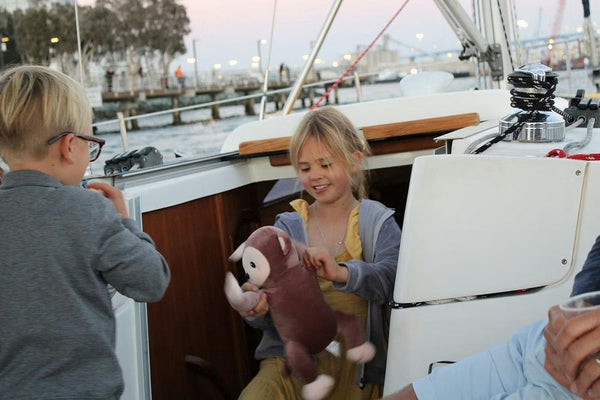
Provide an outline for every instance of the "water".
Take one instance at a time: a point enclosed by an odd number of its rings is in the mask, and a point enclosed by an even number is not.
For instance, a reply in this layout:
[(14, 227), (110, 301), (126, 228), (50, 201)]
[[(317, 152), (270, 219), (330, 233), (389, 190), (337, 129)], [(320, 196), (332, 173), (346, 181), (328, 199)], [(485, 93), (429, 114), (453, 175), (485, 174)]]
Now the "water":
[[(258, 120), (258, 116), (244, 116), (244, 107), (240, 105), (225, 106), (221, 104), (220, 109), (221, 120), (212, 120), (210, 108), (206, 108), (182, 112), (181, 117), (183, 125), (171, 126), (172, 118), (171, 114), (146, 118), (139, 120), (140, 129), (128, 132), (129, 150), (137, 149), (154, 145), (162, 154), (165, 162), (175, 159), (176, 152), (191, 156), (206, 156), (219, 153), (222, 144), (229, 133), (242, 124)], [(97, 135), (107, 141), (99, 160), (93, 164), (93, 168), (102, 168), (106, 160), (123, 151), (118, 124), (99, 125)], [(586, 70), (572, 70), (571, 79), (559, 78), (559, 84), (556, 93), (573, 95), (580, 88), (584, 88), (587, 93), (594, 93), (595, 89)], [(361, 86), (363, 101), (368, 101), (396, 97), (401, 95), (399, 83), (381, 83)], [(477, 87), (476, 77), (455, 78), (446, 91), (468, 90)], [(339, 88), (339, 99), (341, 104), (357, 102), (356, 88), (349, 88)], [(274, 103), (267, 103), (266, 113), (276, 113)], [(297, 101), (297, 107), (293, 112), (302, 111)], [(566, 72), (559, 72), (560, 77), (567, 77)], [(254, 109), (258, 112), (259, 107), (258, 99)]]

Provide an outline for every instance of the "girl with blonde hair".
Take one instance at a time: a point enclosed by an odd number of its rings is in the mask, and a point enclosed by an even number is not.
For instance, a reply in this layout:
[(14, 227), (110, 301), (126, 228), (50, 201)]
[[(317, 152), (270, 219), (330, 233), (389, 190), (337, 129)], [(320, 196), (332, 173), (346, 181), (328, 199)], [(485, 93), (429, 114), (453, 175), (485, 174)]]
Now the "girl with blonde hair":
[[(400, 240), (400, 229), (394, 218), (394, 211), (375, 201), (367, 200), (366, 175), (361, 165), (370, 152), (368, 145), (343, 113), (332, 107), (324, 107), (305, 114), (291, 140), (290, 151), (291, 162), (306, 193), (314, 200), (310, 203), (302, 198), (290, 203), (294, 211), (278, 214), (274, 225), (284, 230), (295, 240), (308, 246), (303, 261), (316, 270), (322, 292), (333, 309), (356, 315), (364, 325), (367, 338), (377, 347), (375, 358), (367, 364), (358, 365), (325, 350), (315, 357), (319, 373), (333, 377), (328, 399), (375, 399), (381, 397), (385, 373), (387, 333), (385, 327), (388, 314), (384, 310), (385, 304), (392, 299)], [(268, 315), (268, 306), (264, 295), (255, 308), (244, 315), (251, 325), (263, 330), (263, 337), (254, 354), (261, 362), (259, 372), (241, 394), (240, 399), (303, 399), (301, 382), (295, 376), (285, 377), (281, 374), (284, 353), (283, 344)]]

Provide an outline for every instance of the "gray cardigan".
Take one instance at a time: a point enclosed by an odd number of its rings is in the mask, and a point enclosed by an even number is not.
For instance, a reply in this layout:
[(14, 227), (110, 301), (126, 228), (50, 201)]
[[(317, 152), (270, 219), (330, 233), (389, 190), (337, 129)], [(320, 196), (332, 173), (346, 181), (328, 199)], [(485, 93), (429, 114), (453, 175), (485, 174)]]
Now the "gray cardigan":
[[(387, 318), (388, 314), (384, 308), (386, 303), (392, 300), (401, 234), (400, 229), (393, 217), (394, 211), (375, 201), (363, 199), (361, 203), (359, 214), (359, 232), (362, 244), (364, 261), (358, 260), (351, 260), (342, 264), (348, 268), (349, 278), (345, 284), (333, 283), (334, 288), (342, 292), (352, 293), (369, 300), (367, 324), (367, 337), (377, 348), (376, 357), (361, 370), (360, 382), (379, 384), (384, 384), (387, 352)], [(273, 325), (269, 315), (262, 318), (247, 319), (251, 325), (263, 330), (263, 336), (254, 354), (258, 360), (270, 357), (284, 357), (283, 344)], [(306, 229), (302, 218), (297, 212), (287, 212), (278, 215), (274, 225), (286, 231), (296, 241), (308, 244)]]
[(115, 352), (115, 318), (107, 285), (111, 285), (121, 293), (138, 301), (157, 301), (163, 296), (169, 281), (169, 269), (164, 259), (156, 250), (150, 237), (136, 228), (135, 222), (118, 214), (111, 202), (97, 193), (74, 186), (65, 186), (50, 176), (37, 171), (21, 170), (6, 173), (0, 190), (0, 399), (40, 399), (44, 398), (79, 399), (95, 399), (118, 398), (123, 390), (123, 380)]

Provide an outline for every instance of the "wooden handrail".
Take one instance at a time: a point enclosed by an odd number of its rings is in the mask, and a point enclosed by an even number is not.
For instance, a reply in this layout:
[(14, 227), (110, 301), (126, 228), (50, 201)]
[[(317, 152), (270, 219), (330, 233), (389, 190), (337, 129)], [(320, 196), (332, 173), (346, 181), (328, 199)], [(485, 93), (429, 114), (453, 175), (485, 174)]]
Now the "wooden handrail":
[[(422, 134), (428, 134), (451, 131), (469, 126), (476, 125), (480, 122), (478, 113), (467, 113), (448, 116), (408, 121), (364, 127), (362, 129), (364, 137), (368, 141), (373, 141)], [(242, 142), (239, 146), (239, 151), (240, 155), (253, 155), (283, 152), (288, 150), (291, 137), (280, 137), (278, 138), (257, 140)]]
[(428, 133), (427, 134), (451, 131), (469, 126), (476, 125), (480, 122), (478, 113), (468, 113), (441, 117), (424, 119), (394, 123), (363, 127), (363, 135), (368, 141), (385, 139), (389, 138)]
[(251, 141), (243, 142), (239, 144), (239, 151), (240, 155), (247, 155), (269, 153), (287, 151), (289, 147), (290, 143), (291, 137), (279, 137), (279, 138), (256, 140)]

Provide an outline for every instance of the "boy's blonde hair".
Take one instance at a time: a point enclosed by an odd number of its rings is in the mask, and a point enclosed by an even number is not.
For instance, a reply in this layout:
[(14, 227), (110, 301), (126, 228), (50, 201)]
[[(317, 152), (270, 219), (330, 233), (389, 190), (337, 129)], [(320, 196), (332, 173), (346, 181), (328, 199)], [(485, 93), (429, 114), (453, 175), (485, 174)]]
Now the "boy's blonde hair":
[(0, 76), (0, 155), (9, 164), (23, 161), (29, 158), (39, 159), (44, 157), (48, 151), (47, 139), (63, 132), (81, 133), (90, 128), (93, 118), (93, 112), (83, 87), (73, 79), (58, 71), (43, 66), (23, 65), (7, 69)]
[(369, 146), (350, 121), (343, 113), (331, 106), (327, 106), (315, 110), (306, 114), (301, 121), (291, 139), (290, 148), (290, 158), (293, 166), (298, 172), (298, 159), (304, 145), (309, 138), (314, 138), (320, 146), (327, 148), (335, 159), (341, 160), (347, 175), (352, 185), (354, 195), (360, 198), (368, 197), (366, 172), (357, 163), (354, 153), (358, 152), (362, 154), (363, 162), (370, 153)]

